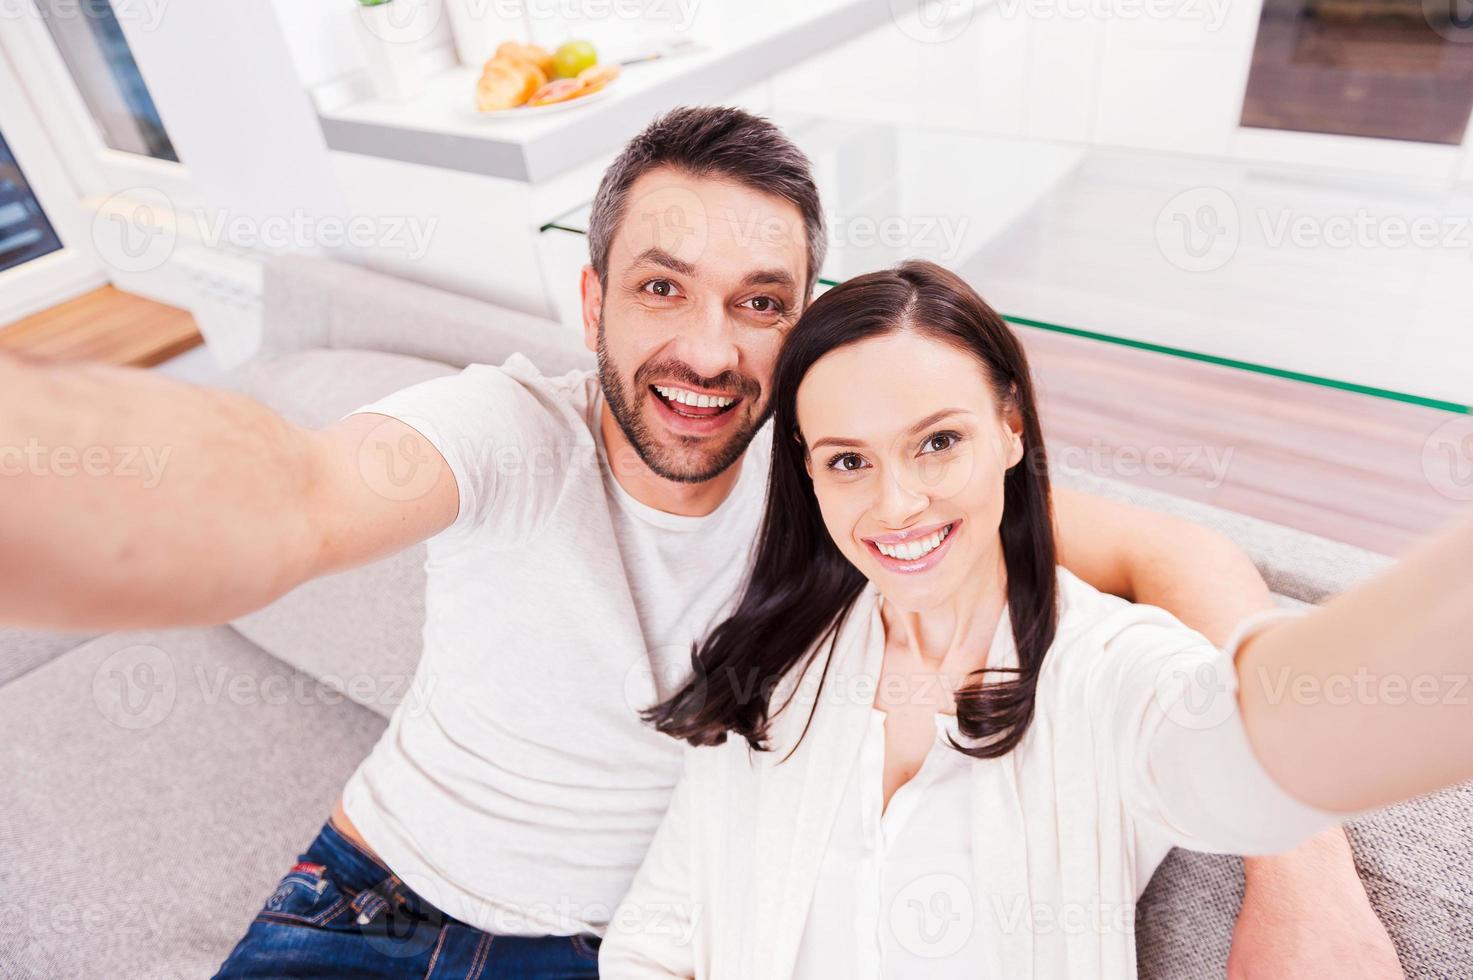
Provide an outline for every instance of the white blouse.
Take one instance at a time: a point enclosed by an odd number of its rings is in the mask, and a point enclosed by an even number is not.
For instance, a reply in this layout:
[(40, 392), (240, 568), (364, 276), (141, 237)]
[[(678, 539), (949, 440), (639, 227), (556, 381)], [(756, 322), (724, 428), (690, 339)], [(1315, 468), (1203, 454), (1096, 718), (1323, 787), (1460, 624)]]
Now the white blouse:
[[(1060, 620), (1038, 682), (1032, 725), (1006, 756), (978, 761), (935, 743), (918, 772), (880, 817), (884, 730), (873, 705), (886, 645), (877, 589), (866, 588), (827, 657), (788, 675), (773, 696), (772, 752), (752, 752), (741, 738), (687, 752), (683, 778), (630, 893), (615, 913), (600, 951), (601, 972), (614, 979), (688, 977), (704, 980), (782, 980), (839, 977), (1020, 979), (1074, 977), (1125, 979), (1135, 977), (1134, 905), (1169, 846), (1252, 855), (1284, 851), (1345, 816), (1305, 806), (1276, 785), (1253, 753), (1238, 710), (1233, 656), (1249, 624), (1221, 651), (1162, 611), (1103, 595), (1060, 568)], [(1017, 666), (1009, 628), (1001, 624), (990, 656), (1001, 667)]]
[(971, 759), (949, 745), (948, 736), (966, 745), (955, 715), (935, 714), (936, 738), (915, 775), (895, 791), (887, 807), (883, 803), (886, 712), (872, 707), (858, 762), (849, 782), (822, 865), (794, 971), (795, 980), (926, 978), (930, 980), (976, 980), (980, 938), (973, 926), (970, 839), (974, 820), (968, 775)]

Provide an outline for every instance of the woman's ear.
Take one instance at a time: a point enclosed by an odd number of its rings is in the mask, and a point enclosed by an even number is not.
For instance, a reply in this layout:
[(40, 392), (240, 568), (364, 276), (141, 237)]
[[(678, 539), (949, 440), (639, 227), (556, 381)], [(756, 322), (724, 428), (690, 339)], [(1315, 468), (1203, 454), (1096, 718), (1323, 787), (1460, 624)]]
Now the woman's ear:
[(1011, 389), (1008, 401), (1004, 407), (1003, 420), (1008, 441), (1006, 460), (1006, 469), (1010, 470), (1022, 460), (1025, 452), (1023, 429), (1023, 422), (1016, 398), (1016, 385)]

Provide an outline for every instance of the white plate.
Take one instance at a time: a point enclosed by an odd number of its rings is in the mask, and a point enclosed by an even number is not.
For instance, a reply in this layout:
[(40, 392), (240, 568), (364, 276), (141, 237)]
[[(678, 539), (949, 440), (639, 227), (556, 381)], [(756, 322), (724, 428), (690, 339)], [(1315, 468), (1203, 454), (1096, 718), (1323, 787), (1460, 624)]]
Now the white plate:
[(564, 110), (577, 108), (605, 97), (617, 80), (598, 91), (572, 99), (540, 106), (519, 106), (501, 110), (481, 111), (476, 108), (473, 94), (466, 110), (475, 118), (481, 120), (508, 120), (533, 117)]

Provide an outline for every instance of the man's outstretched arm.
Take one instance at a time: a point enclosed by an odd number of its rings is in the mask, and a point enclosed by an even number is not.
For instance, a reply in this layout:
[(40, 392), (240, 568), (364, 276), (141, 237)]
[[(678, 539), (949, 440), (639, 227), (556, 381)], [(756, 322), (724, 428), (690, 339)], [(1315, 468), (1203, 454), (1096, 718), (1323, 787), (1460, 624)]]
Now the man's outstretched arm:
[[(1059, 559), (1066, 568), (1100, 590), (1165, 609), (1218, 645), (1225, 643), (1236, 626), (1251, 615), (1273, 607), (1272, 595), (1247, 554), (1217, 531), (1175, 517), (1067, 489), (1056, 489), (1054, 497)], [(1390, 937), (1372, 908), (1354, 866), (1350, 844), (1340, 828), (1320, 834), (1288, 855), (1245, 859), (1245, 896), (1233, 938), (1229, 969), (1231, 977), (1382, 978), (1402, 975)]]
[(455, 478), (434, 446), (407, 424), (379, 415), (353, 415), (317, 432), (296, 426), (242, 394), (193, 386), (146, 371), (90, 365), (48, 365), (0, 355), (0, 624), (44, 628), (120, 629), (222, 622), (262, 606), (311, 577), (374, 560), (432, 535), (454, 521), (459, 504)]

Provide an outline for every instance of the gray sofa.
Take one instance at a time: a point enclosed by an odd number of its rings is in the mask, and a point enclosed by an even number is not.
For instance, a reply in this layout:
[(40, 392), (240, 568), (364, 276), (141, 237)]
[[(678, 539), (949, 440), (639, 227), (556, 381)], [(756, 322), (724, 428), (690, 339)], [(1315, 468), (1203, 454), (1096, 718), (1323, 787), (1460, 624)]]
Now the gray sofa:
[[(212, 974), (276, 882), (325, 818), (342, 783), (378, 737), (393, 706), (405, 693), (420, 649), (424, 546), (369, 566), (308, 584), (264, 610), (227, 625), (78, 637), (0, 630), (0, 976), (7, 978), (198, 978)], [(324, 424), (371, 398), (476, 361), (497, 362), (520, 350), (549, 372), (590, 362), (576, 338), (555, 324), (337, 263), (292, 257), (269, 262), (266, 291), (266, 348), (231, 381), (302, 424)], [(1473, 886), (1469, 879), (1473, 791), (1463, 788), (1386, 811), (1351, 828), (1359, 869), (1412, 977), (1473, 976)], [(1139, 916), (1141, 975), (1150, 978), (1221, 977), (1242, 884), (1240, 861), (1176, 852), (1152, 881)], [(1078, 474), (1060, 474), (1060, 481), (1188, 516), (1226, 531), (1248, 549), (1285, 602), (1319, 600), (1379, 567), (1382, 559), (1278, 527)]]

